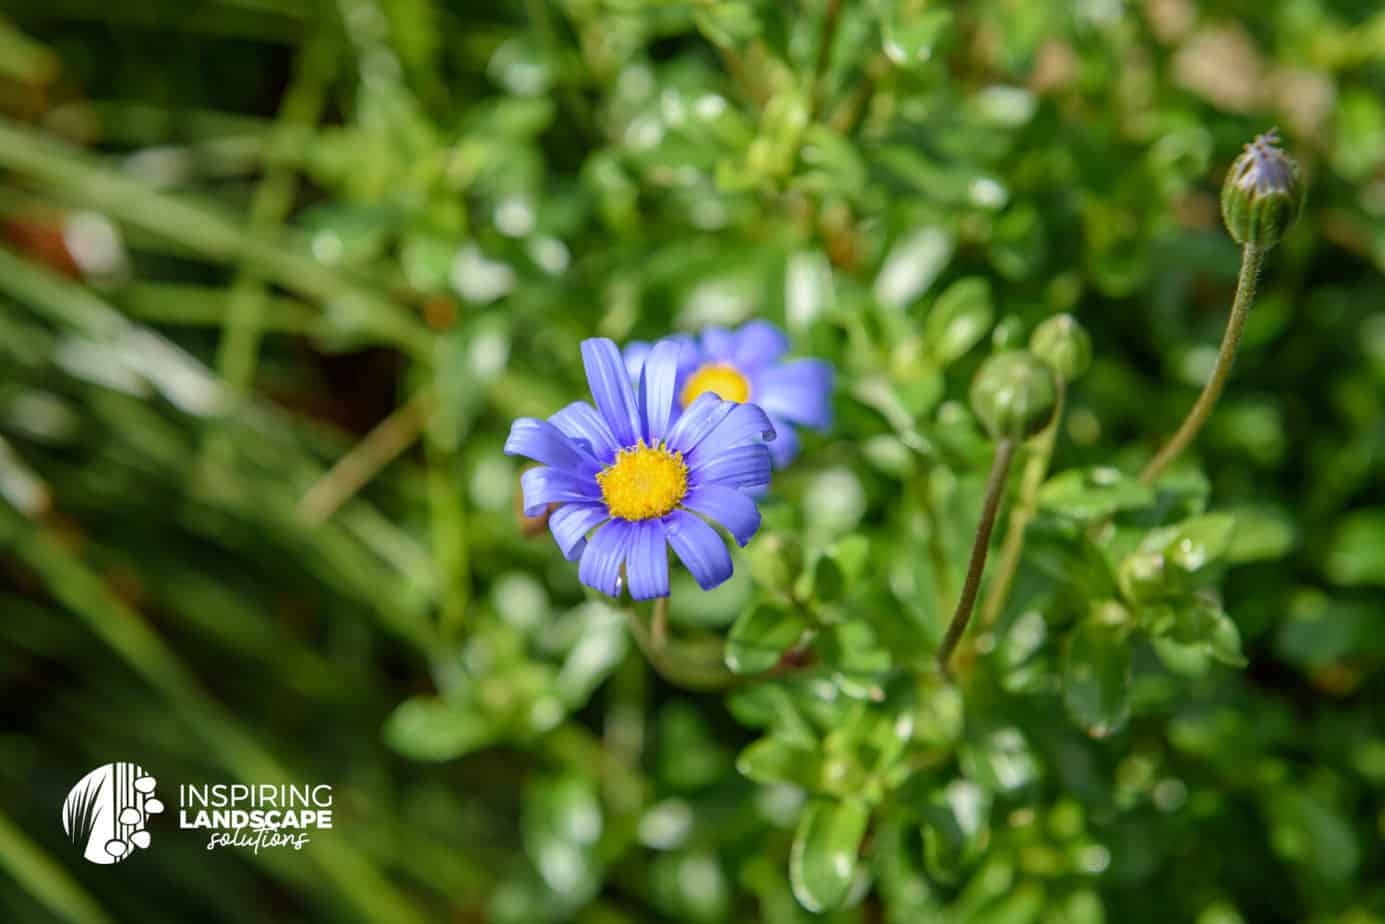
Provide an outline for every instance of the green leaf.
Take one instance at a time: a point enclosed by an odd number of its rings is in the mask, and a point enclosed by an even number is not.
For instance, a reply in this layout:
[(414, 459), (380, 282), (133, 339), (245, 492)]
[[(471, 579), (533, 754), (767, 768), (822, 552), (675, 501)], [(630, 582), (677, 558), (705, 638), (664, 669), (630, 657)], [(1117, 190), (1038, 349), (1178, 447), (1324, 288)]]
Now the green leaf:
[(547, 886), (554, 892), (572, 901), (586, 901), (600, 889), (602, 880), (601, 862), (596, 850), (604, 825), (600, 801), (593, 782), (576, 773), (571, 772), (555, 777), (537, 779), (525, 787), (523, 808), (522, 831), (525, 850)]
[(1198, 594), (1151, 611), (1156, 615), (1150, 632), (1157, 637), (1166, 637), (1181, 645), (1195, 647), (1221, 662), (1234, 667), (1243, 667), (1247, 662), (1242, 652), (1240, 634), (1235, 622), (1227, 615), (1216, 600), (1205, 594)]
[(843, 693), (852, 698), (879, 701), (884, 698), (883, 684), (893, 661), (890, 652), (881, 645), (875, 633), (868, 624), (856, 621), (835, 625), (824, 635), (822, 648), (824, 660), (833, 668), (833, 678)]
[(1285, 787), (1266, 800), (1270, 821), (1270, 839), (1275, 852), (1289, 864), (1302, 870), (1320, 883), (1337, 887), (1345, 885), (1357, 871), (1361, 861), (1362, 848), (1351, 820), (1339, 807), (1315, 792)]
[(1198, 515), (1175, 525), (1154, 530), (1147, 534), (1136, 550), (1123, 561), (1119, 571), (1121, 588), (1127, 599), (1137, 603), (1183, 596), (1209, 581), (1218, 566), (1225, 562), (1235, 530), (1235, 518), (1228, 513)]
[(1324, 566), (1327, 575), (1334, 583), (1349, 586), (1373, 585), (1385, 587), (1385, 508), (1372, 508), (1355, 511), (1342, 518), (1339, 528), (1329, 547)]
[(921, 811), (922, 818), (921, 833), (925, 868), (934, 879), (947, 885), (957, 882), (970, 864), (974, 863), (983, 853), (989, 836), (988, 819), (991, 806), (991, 797), (985, 788), (970, 780), (954, 780), (939, 792), (935, 792)]
[(1292, 519), (1286, 511), (1275, 507), (1239, 507), (1231, 513), (1237, 525), (1225, 557), (1228, 562), (1242, 563), (1283, 559), (1293, 548), (1297, 539), (1296, 530)]
[(1109, 466), (1097, 466), (1084, 469), (1068, 470), (1049, 479), (1040, 489), (1038, 500), (1041, 509), (1084, 522), (1104, 519), (1122, 511), (1145, 508), (1153, 504), (1155, 497), (1153, 489), (1119, 470)]
[(810, 791), (818, 790), (823, 756), (819, 748), (803, 741), (768, 736), (754, 742), (743, 750), (737, 759), (736, 766), (740, 773), (753, 781), (761, 783), (789, 783)]
[(854, 534), (838, 541), (828, 548), (816, 561), (810, 574), (799, 584), (798, 591), (802, 596), (810, 597), (822, 603), (831, 603), (840, 601), (856, 583), (864, 571), (869, 551), (869, 541), (863, 536)]
[(826, 557), (837, 565), (848, 588), (861, 578), (868, 562), (869, 552), (869, 540), (864, 535), (854, 534), (835, 542), (826, 552)]
[(932, 60), (935, 48), (945, 36), (953, 17), (951, 11), (936, 8), (922, 11), (902, 9), (887, 17), (882, 25), (881, 39), (884, 52), (891, 62), (900, 67), (909, 68), (922, 67)]
[(715, 45), (727, 48), (733, 47), (759, 34), (761, 25), (752, 5), (742, 0), (718, 0), (695, 10), (694, 21), (699, 31)]
[(785, 597), (789, 596), (803, 568), (803, 553), (797, 537), (787, 533), (775, 532), (758, 537), (745, 552), (748, 558), (751, 577), (757, 585), (776, 595)]
[(500, 730), (476, 705), (469, 703), (451, 703), (433, 696), (416, 696), (399, 704), (385, 722), (383, 734), (387, 744), (403, 756), (417, 761), (448, 761), (488, 745), (499, 737)]
[(1064, 703), (1071, 717), (1094, 738), (1104, 737), (1122, 727), (1130, 715), (1131, 655), (1129, 642), (1121, 628), (1109, 625), (1090, 617), (1081, 622), (1069, 636), (1063, 658)]
[(979, 277), (968, 277), (956, 281), (941, 293), (934, 303), (923, 326), (923, 335), (931, 357), (939, 366), (945, 366), (961, 357), (987, 335), (993, 320), (992, 296), (989, 281)]
[(339, 204), (324, 204), (311, 207), (299, 216), (300, 224), (308, 236), (314, 256), (327, 264), (356, 265), (377, 257), (400, 224), (400, 216), (390, 209)]
[(1236, 524), (1234, 516), (1224, 513), (1215, 513), (1193, 517), (1182, 522), (1164, 544), (1162, 550), (1169, 565), (1186, 575), (1197, 574), (1222, 561), (1230, 548)]
[(737, 674), (756, 674), (770, 670), (777, 664), (784, 653), (801, 639), (807, 628), (806, 620), (771, 605), (761, 604), (743, 612), (731, 628), (725, 645), (724, 659), (728, 668)]
[(806, 807), (800, 817), (790, 854), (790, 879), (794, 894), (802, 906), (812, 912), (821, 913), (837, 909), (845, 903), (857, 867), (860, 846), (871, 816), (864, 804), (855, 799), (833, 800), (814, 798)]
[(1041, 775), (1041, 766), (1032, 748), (1019, 728), (1011, 726), (991, 730), (964, 744), (960, 754), (960, 762), (965, 775), (993, 792), (1013, 792), (1035, 783)]

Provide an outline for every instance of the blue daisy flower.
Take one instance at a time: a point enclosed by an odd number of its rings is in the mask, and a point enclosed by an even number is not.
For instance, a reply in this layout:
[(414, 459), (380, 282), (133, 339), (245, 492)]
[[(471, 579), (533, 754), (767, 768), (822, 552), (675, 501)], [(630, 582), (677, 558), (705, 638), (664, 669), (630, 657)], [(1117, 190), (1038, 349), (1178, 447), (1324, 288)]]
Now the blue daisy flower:
[[(830, 427), (834, 368), (826, 361), (815, 359), (781, 360), (789, 345), (786, 336), (775, 326), (763, 320), (754, 320), (733, 331), (720, 327), (705, 328), (698, 337), (683, 335), (672, 339), (683, 345), (678, 360), (678, 378), (676, 389), (679, 406), (686, 409), (703, 394), (713, 393), (726, 400), (757, 405), (766, 412), (778, 436), (769, 447), (775, 467), (783, 468), (797, 456), (800, 446), (795, 426), (824, 430)], [(651, 348), (650, 344), (636, 341), (627, 346), (624, 355), (631, 377), (637, 381)]]
[(616, 597), (624, 584), (637, 601), (669, 595), (668, 545), (705, 590), (729, 578), (734, 568), (724, 539), (708, 521), (723, 526), (743, 547), (760, 527), (760, 513), (749, 493), (763, 491), (770, 479), (771, 461), (767, 442), (776, 436), (768, 416), (758, 407), (703, 394), (680, 411), (677, 387), (682, 344), (673, 339), (650, 346), (634, 382), (615, 343), (607, 339), (588, 339), (580, 347), (595, 406), (576, 401), (546, 420), (520, 417), (513, 425), (503, 451), (543, 463), (521, 475), (525, 516), (537, 516), (551, 504), (560, 504), (547, 519), (554, 537), (567, 560), (580, 560), (579, 579), (587, 586)]

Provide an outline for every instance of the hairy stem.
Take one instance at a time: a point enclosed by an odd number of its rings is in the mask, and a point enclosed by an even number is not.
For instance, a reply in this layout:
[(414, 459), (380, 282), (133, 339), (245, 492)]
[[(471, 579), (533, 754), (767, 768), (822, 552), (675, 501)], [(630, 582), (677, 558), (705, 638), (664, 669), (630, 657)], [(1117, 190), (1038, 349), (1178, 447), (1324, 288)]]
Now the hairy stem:
[(996, 623), (1008, 597), (1022, 555), (1027, 527), (1037, 512), (1038, 493), (1048, 473), (1062, 416), (1065, 397), (1065, 386), (1060, 378), (1054, 415), (1051, 423), (1035, 442), (1023, 471), (1019, 502), (1011, 512), (1002, 544), (998, 569), (988, 589), (981, 608), (980, 625), (982, 629), (990, 628)]
[(1207, 420), (1220, 396), (1230, 372), (1248, 313), (1254, 298), (1257, 279), (1265, 251), (1252, 244), (1245, 244), (1243, 251), (1240, 273), (1227, 327), (1212, 374), (1192, 408), (1178, 430), (1163, 446), (1140, 474), (1140, 481), (1151, 485), (1187, 447), (1191, 443)]
[(960, 598), (937, 655), (937, 662), (944, 675), (948, 674), (949, 659), (966, 630), (977, 595), (984, 567), (993, 526), (1015, 449), (1014, 441), (1007, 438), (999, 440), (986, 486), (984, 504)]

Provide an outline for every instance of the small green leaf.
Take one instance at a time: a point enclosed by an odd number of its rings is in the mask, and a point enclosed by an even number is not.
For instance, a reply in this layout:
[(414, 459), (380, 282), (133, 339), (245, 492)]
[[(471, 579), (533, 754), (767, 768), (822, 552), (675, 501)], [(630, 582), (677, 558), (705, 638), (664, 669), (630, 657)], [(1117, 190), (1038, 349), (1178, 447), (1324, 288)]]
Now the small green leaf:
[(881, 645), (874, 631), (866, 623), (855, 621), (835, 625), (823, 637), (824, 660), (833, 668), (833, 678), (843, 693), (852, 698), (879, 701), (884, 698), (883, 683), (892, 663), (891, 653)]
[(799, 588), (801, 594), (825, 603), (838, 602), (849, 592), (861, 575), (867, 562), (869, 543), (864, 536), (854, 534), (840, 540), (829, 547), (815, 563), (811, 573), (811, 583), (807, 580), (802, 581)]
[(384, 737), (387, 744), (403, 756), (420, 761), (444, 761), (451, 760), (492, 743), (501, 732), (475, 704), (448, 702), (433, 696), (418, 696), (401, 702), (385, 722)]
[(806, 807), (800, 817), (790, 855), (790, 880), (794, 894), (803, 907), (816, 914), (838, 909), (845, 902), (857, 867), (859, 851), (869, 820), (869, 813), (864, 804), (854, 799), (834, 800), (815, 798)]
[(760, 536), (746, 549), (751, 577), (756, 584), (768, 591), (779, 596), (788, 596), (803, 569), (803, 554), (797, 538), (788, 533), (776, 532)]
[(835, 542), (826, 552), (826, 556), (837, 564), (848, 587), (855, 583), (863, 574), (869, 555), (869, 541), (864, 535), (854, 534)]
[(733, 47), (759, 34), (761, 26), (753, 5), (742, 0), (720, 0), (695, 9), (694, 21), (699, 31), (712, 43), (723, 48)]
[(1173, 605), (1169, 610), (1173, 617), (1172, 624), (1160, 633), (1181, 644), (1197, 646), (1217, 660), (1234, 667), (1243, 667), (1247, 662), (1242, 652), (1240, 634), (1236, 625), (1215, 600), (1207, 595), (1199, 594)]
[(1153, 504), (1155, 497), (1153, 489), (1112, 467), (1099, 466), (1084, 469), (1068, 470), (1049, 479), (1040, 490), (1038, 497), (1040, 507), (1047, 511), (1084, 522), (1107, 518), (1119, 512), (1147, 507)]
[(756, 741), (743, 750), (737, 759), (736, 765), (739, 772), (753, 781), (766, 784), (777, 783), (789, 783), (811, 791), (817, 789), (821, 774), (822, 755), (819, 748), (803, 741), (770, 736)]
[(888, 16), (882, 24), (881, 34), (882, 46), (886, 56), (894, 65), (904, 68), (921, 68), (933, 59), (935, 49), (944, 38), (953, 18), (952, 11), (937, 8), (921, 10), (901, 7), (899, 11)]
[(808, 626), (804, 619), (773, 606), (761, 604), (743, 612), (733, 625), (726, 641), (724, 659), (728, 668), (737, 674), (756, 674), (769, 670), (777, 664), (784, 653), (801, 639)]
[(379, 255), (389, 238), (400, 225), (400, 216), (390, 209), (333, 203), (310, 207), (300, 215), (299, 222), (307, 235), (314, 256), (323, 263), (341, 265), (353, 265), (365, 262)]
[(991, 807), (991, 796), (985, 788), (969, 780), (954, 780), (939, 792), (934, 793), (922, 811), (921, 833), (925, 868), (934, 879), (945, 884), (957, 883), (967, 867), (978, 859), (984, 851), (988, 836), (988, 819)]
[(1270, 507), (1240, 507), (1233, 512), (1236, 528), (1226, 555), (1227, 562), (1240, 563), (1283, 559), (1293, 548), (1297, 539), (1293, 521), (1286, 511)]
[(986, 336), (992, 324), (993, 316), (991, 289), (988, 281), (979, 277), (968, 277), (956, 281), (941, 293), (934, 303), (923, 326), (923, 335), (931, 356), (938, 365), (945, 366), (961, 357)]
[(1385, 509), (1373, 508), (1353, 512), (1342, 518), (1339, 529), (1330, 545), (1324, 566), (1327, 575), (1334, 583), (1351, 586), (1369, 585), (1385, 587)]
[(1094, 738), (1101, 738), (1120, 728), (1130, 716), (1131, 656), (1129, 643), (1119, 628), (1089, 617), (1075, 628), (1068, 639), (1063, 661), (1064, 703), (1071, 717)]
[(1168, 565), (1187, 575), (1193, 575), (1223, 560), (1230, 548), (1236, 524), (1233, 515), (1222, 513), (1213, 513), (1190, 518), (1178, 525), (1173, 534), (1162, 547)]

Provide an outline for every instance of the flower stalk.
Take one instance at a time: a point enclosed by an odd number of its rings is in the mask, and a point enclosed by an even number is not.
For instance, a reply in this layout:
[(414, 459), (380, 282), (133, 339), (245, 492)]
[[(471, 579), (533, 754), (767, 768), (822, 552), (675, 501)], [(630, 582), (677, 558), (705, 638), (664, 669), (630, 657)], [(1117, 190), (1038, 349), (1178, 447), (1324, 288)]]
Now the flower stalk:
[(1060, 378), (1053, 422), (1036, 440), (1025, 463), (1021, 478), (1019, 501), (1011, 511), (1002, 543), (998, 570), (989, 587), (981, 609), (980, 625), (983, 630), (994, 626), (1007, 599), (1021, 560), (1027, 528), (1037, 512), (1039, 490), (1047, 476), (1055, 446), (1065, 398), (1063, 383)]
[(1192, 442), (1214, 409), (1227, 380), (1253, 299), (1264, 255), (1279, 242), (1304, 209), (1305, 189), (1298, 164), (1279, 148), (1280, 138), (1273, 130), (1255, 138), (1233, 164), (1222, 186), (1221, 211), (1229, 235), (1243, 247), (1238, 283), (1228, 323), (1213, 371), (1201, 394), (1176, 433), (1162, 447), (1139, 475), (1142, 482), (1151, 485)]
[(937, 654), (937, 663), (944, 676), (948, 675), (950, 657), (966, 631), (977, 596), (987, 556), (991, 535), (1015, 450), (1015, 441), (1009, 438), (1001, 438), (997, 444), (985, 491), (985, 499), (960, 597)]
[(1180, 427), (1148, 463), (1139, 476), (1143, 483), (1152, 484), (1191, 443), (1210, 416), (1223, 390), (1230, 372), (1255, 293), (1257, 278), (1264, 258), (1264, 249), (1254, 243), (1246, 243), (1243, 248), (1239, 279), (1225, 334), (1221, 344), (1213, 371), (1197, 400)]
[(725, 690), (740, 684), (744, 678), (732, 672), (724, 664), (718, 651), (710, 657), (711, 649), (671, 639), (668, 627), (669, 596), (655, 599), (649, 625), (645, 623), (631, 606), (624, 610), (633, 636), (649, 664), (669, 683), (687, 689), (701, 691), (714, 691)]

